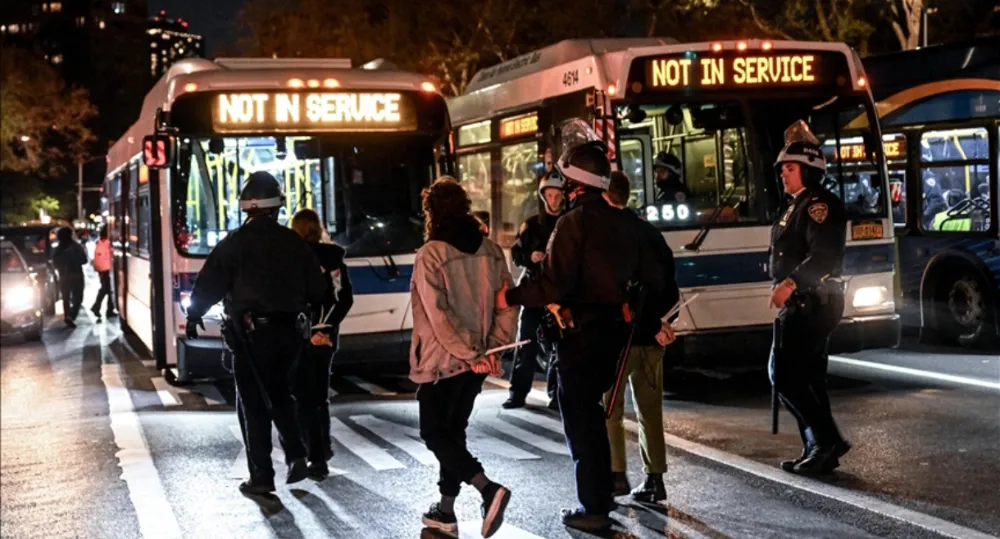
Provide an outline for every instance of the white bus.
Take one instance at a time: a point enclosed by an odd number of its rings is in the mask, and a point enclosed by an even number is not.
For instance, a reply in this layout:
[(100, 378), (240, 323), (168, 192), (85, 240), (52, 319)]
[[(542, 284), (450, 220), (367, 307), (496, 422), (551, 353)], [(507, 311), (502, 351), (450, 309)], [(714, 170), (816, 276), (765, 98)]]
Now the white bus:
[[(684, 308), (676, 325), (680, 342), (668, 348), (667, 365), (673, 368), (733, 369), (764, 364), (775, 312), (767, 307), (771, 289), (767, 266), (770, 231), (779, 211), (781, 191), (773, 163), (784, 142), (783, 131), (797, 119), (807, 120), (827, 150), (829, 166), (825, 186), (844, 200), (849, 216), (845, 270), (847, 304), (843, 319), (832, 340), (831, 350), (844, 351), (898, 345), (899, 319), (895, 312), (893, 228), (888, 210), (885, 158), (877, 116), (859, 56), (844, 44), (749, 40), (724, 42), (639, 44), (622, 40), (566, 41), (509, 62), (505, 80), (490, 83), (489, 69), (477, 74), (468, 93), (448, 102), (457, 135), (457, 158), (460, 180), (491, 196), (481, 198), (482, 209), (493, 210), (495, 234), (502, 243), (511, 243), (522, 217), (518, 205), (533, 196), (539, 169), (544, 166), (545, 147), (557, 147), (546, 130), (576, 116), (588, 121), (609, 145), (614, 166), (631, 177), (633, 197), (629, 205), (662, 230), (677, 259), (676, 275), (684, 298), (700, 296)], [(684, 201), (661, 199), (651, 165), (659, 152), (672, 153), (681, 161), (685, 185), (690, 194)], [(871, 127), (855, 141), (841, 136), (840, 127), (859, 113), (869, 116)], [(873, 164), (868, 174), (848, 174), (835, 155), (860, 154)], [(552, 95), (569, 93), (579, 76), (582, 99), (575, 106)]]
[(255, 170), (269, 170), (283, 185), (287, 199), (279, 219), (284, 225), (299, 208), (316, 209), (332, 239), (346, 248), (355, 297), (353, 309), (341, 327), (341, 361), (405, 358), (411, 321), (409, 314), (409, 282), (415, 250), (422, 244), (421, 190), (440, 173), (450, 173), (453, 165), (447, 107), (434, 85), (423, 76), (370, 65), (352, 69), (349, 60), (275, 59), (190, 59), (176, 63), (146, 96), (139, 119), (111, 149), (105, 189), (115, 258), (117, 300), (123, 325), (134, 333), (173, 382), (227, 376), (221, 369), (220, 304), (206, 316), (206, 338), (189, 342), (184, 338), (185, 312), (195, 277), (214, 245), (244, 221), (237, 202), (242, 182)]

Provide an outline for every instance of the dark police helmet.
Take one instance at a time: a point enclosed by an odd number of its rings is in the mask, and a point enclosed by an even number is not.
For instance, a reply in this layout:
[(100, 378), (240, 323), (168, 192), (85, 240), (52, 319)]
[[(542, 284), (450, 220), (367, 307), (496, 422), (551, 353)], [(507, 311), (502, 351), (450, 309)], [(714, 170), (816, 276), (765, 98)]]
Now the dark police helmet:
[(675, 154), (664, 152), (659, 153), (656, 157), (653, 164), (654, 171), (657, 168), (662, 168), (667, 170), (675, 176), (681, 176), (681, 172), (682, 164), (679, 158)]
[(574, 181), (589, 187), (606, 191), (610, 182), (611, 167), (607, 154), (607, 147), (599, 141), (591, 141), (569, 149), (557, 162), (557, 167), (560, 173), (567, 183)]
[(279, 183), (271, 174), (265, 171), (258, 171), (251, 174), (245, 183), (240, 194), (240, 209), (247, 212), (260, 209), (265, 210), (271, 210), (281, 207), (285, 202), (285, 198)]

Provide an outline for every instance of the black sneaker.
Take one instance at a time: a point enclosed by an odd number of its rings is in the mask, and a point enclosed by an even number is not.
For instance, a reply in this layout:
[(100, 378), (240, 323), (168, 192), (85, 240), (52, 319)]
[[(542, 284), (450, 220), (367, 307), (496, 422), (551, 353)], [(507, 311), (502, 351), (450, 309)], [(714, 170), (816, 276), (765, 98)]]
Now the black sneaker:
[(658, 503), (666, 500), (667, 496), (662, 476), (662, 474), (648, 474), (646, 479), (643, 484), (632, 491), (630, 496), (636, 501), (642, 503)]
[(561, 512), (563, 524), (568, 527), (584, 531), (592, 531), (597, 532), (609, 529), (612, 525), (610, 518), (606, 515), (588, 513), (581, 507), (576, 509), (565, 509)]
[(329, 468), (325, 462), (312, 462), (308, 464), (307, 472), (309, 478), (315, 481), (322, 481), (329, 477)]
[(512, 409), (521, 408), (525, 407), (526, 403), (526, 399), (523, 397), (517, 397), (512, 395), (502, 404), (502, 408), (507, 409)]
[(793, 469), (794, 473), (810, 475), (831, 473), (840, 465), (839, 458), (847, 453), (851, 448), (850, 443), (844, 440), (828, 447), (814, 446), (805, 459), (795, 465)]
[(286, 477), (286, 484), (291, 484), (299, 482), (307, 478), (308, 476), (308, 466), (305, 458), (294, 459), (288, 466), (288, 469)]
[(239, 487), (240, 492), (246, 495), (265, 495), (275, 491), (273, 480), (269, 481), (248, 479), (240, 484)]
[(482, 506), (483, 524), (481, 532), (482, 537), (488, 538), (495, 534), (501, 526), (503, 522), (504, 513), (510, 499), (511, 491), (505, 487), (496, 483), (490, 483), (483, 492), (483, 502)]
[(447, 513), (441, 510), (439, 503), (435, 503), (430, 506), (430, 510), (422, 515), (422, 522), (426, 527), (438, 530), (455, 537), (458, 537), (458, 526), (457, 519), (454, 513)]

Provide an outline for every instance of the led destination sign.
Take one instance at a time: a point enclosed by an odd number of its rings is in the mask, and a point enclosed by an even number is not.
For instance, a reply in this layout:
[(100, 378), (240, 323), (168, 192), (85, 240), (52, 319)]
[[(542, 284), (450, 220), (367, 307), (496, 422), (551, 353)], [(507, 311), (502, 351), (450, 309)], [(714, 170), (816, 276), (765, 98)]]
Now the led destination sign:
[(217, 132), (267, 129), (279, 131), (391, 131), (412, 130), (416, 128), (416, 120), (412, 105), (403, 94), (390, 92), (281, 92), (275, 93), (256, 92), (252, 93), (223, 93), (216, 96), (213, 105), (213, 127)]
[(834, 55), (817, 53), (766, 54), (768, 55), (710, 56), (685, 55), (645, 59), (644, 73), (635, 76), (644, 76), (643, 86), (651, 90), (676, 90), (689, 89), (704, 90), (758, 87), (785, 87), (844, 84), (848, 82), (846, 64), (841, 54), (839, 63)]

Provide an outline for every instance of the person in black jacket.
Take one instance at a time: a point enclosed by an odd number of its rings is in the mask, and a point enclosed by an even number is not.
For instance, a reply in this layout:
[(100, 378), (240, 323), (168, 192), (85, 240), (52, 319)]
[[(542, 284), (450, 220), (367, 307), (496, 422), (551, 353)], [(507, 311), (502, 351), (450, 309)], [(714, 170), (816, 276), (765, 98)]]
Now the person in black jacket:
[[(541, 342), (538, 330), (546, 311), (544, 307), (522, 307), (519, 320), (518, 341), (528, 340), (532, 342), (519, 348), (515, 354), (510, 380), (509, 398), (502, 404), (503, 408), (510, 409), (523, 407), (530, 390), (540, 353), (547, 354), (547, 392), (550, 399), (549, 409), (558, 409), (557, 390), (557, 377), (550, 343)], [(563, 183), (554, 169), (541, 179), (538, 192), (544, 211), (526, 220), (521, 226), (516, 240), (511, 249), (511, 257), (516, 265), (524, 268), (521, 279), (538, 279), (541, 273), (541, 265), (550, 236), (562, 211), (563, 199), (562, 189)]]
[(508, 290), (505, 285), (497, 294), (497, 308), (503, 309), (510, 305), (539, 307), (557, 303), (572, 321), (557, 345), (558, 400), (567, 441), (575, 467), (579, 507), (563, 510), (562, 519), (565, 526), (586, 530), (605, 530), (612, 524), (608, 516), (614, 505), (610, 447), (601, 397), (614, 386), (617, 363), (627, 341), (629, 328), (624, 317), (631, 282), (645, 284), (649, 293), (659, 294), (664, 286), (663, 272), (636, 231), (635, 217), (609, 205), (602, 195), (610, 181), (611, 167), (603, 143), (592, 140), (569, 148), (559, 160), (558, 168), (565, 181), (566, 198), (572, 208), (559, 219), (549, 243), (539, 280), (521, 280), (517, 287)]
[(296, 400), (299, 423), (303, 433), (307, 448), (309, 476), (316, 480), (324, 480), (329, 474), (327, 462), (333, 455), (330, 437), (329, 391), (332, 361), (339, 345), (339, 328), (353, 304), (353, 290), (345, 260), (345, 249), (335, 244), (321, 243), (322, 228), (319, 216), (312, 209), (303, 209), (292, 218), (291, 226), (312, 248), (319, 260), (323, 272), (331, 283), (325, 298), (321, 304), (312, 306), (310, 316), (313, 332), (310, 342), (305, 347), (299, 362), (293, 390)]
[(65, 227), (59, 229), (57, 233), (58, 244), (52, 255), (52, 262), (58, 273), (60, 290), (62, 296), (64, 311), (64, 323), (70, 327), (76, 327), (75, 321), (80, 311), (83, 299), (84, 285), (83, 266), (89, 262), (85, 249), (74, 240), (72, 229)]
[[(668, 344), (675, 339), (668, 323), (660, 321), (678, 301), (680, 296), (675, 277), (673, 253), (656, 227), (636, 216), (635, 222), (638, 235), (645, 241), (662, 270), (665, 286), (660, 293), (645, 293), (633, 336), (632, 347), (627, 358), (626, 373), (639, 426), (640, 457), (647, 477), (642, 485), (631, 491), (632, 498), (639, 502), (656, 503), (667, 499), (663, 476), (667, 472), (666, 452), (663, 434), (662, 402), (663, 380), (662, 362), (663, 346), (657, 339), (659, 333), (664, 332), (664, 343)], [(627, 465), (624, 421), (624, 391), (619, 391), (612, 404), (612, 391), (604, 395), (605, 406), (612, 408), (612, 415), (607, 421), (611, 452), (616, 496), (629, 494), (630, 488), (626, 473)], [(626, 206), (630, 193), (630, 181), (624, 173), (615, 170), (612, 174), (609, 189), (605, 196), (610, 205), (634, 215)]]
[(247, 213), (248, 220), (240, 228), (229, 233), (211, 252), (196, 279), (187, 313), (186, 338), (198, 338), (197, 326), (204, 328), (202, 318), (212, 306), (223, 300), (227, 317), (223, 332), (227, 347), (233, 351), (238, 416), (247, 452), (250, 478), (238, 487), (243, 494), (266, 494), (275, 490), (272, 457), (272, 423), (277, 428), (288, 466), (286, 483), (295, 483), (308, 478), (307, 454), (296, 417), (295, 403), (291, 390), (293, 369), (308, 338), (310, 305), (321, 305), (327, 298), (328, 281), (313, 250), (293, 231), (279, 224), (276, 219), (285, 199), (278, 182), (266, 171), (258, 171), (249, 176), (240, 195), (240, 208)]

